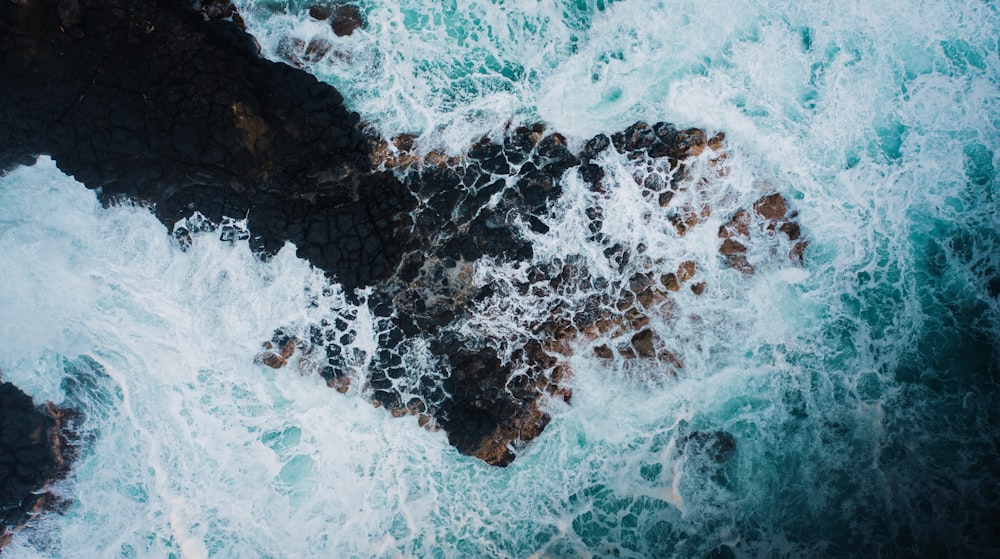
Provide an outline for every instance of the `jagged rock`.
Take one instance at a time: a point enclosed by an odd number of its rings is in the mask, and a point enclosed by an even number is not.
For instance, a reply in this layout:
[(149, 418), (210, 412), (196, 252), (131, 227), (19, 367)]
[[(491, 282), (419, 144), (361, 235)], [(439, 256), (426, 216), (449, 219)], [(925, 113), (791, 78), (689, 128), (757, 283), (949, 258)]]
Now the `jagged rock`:
[(335, 7), (332, 14), (331, 22), (331, 26), (337, 36), (350, 36), (355, 30), (363, 27), (364, 21), (359, 11), (355, 6), (347, 4), (340, 4)]
[(46, 489), (49, 484), (65, 476), (76, 456), (69, 424), (77, 418), (75, 412), (49, 404), (37, 407), (29, 396), (10, 383), (0, 383), (0, 550), (5, 545), (10, 533), (24, 524), (33, 516), (56, 505), (56, 498)]
[[(798, 215), (794, 212), (789, 215), (787, 203), (780, 193), (772, 193), (758, 199), (753, 205), (753, 215), (743, 208), (735, 212), (728, 222), (719, 227), (718, 236), (723, 239), (719, 251), (728, 265), (748, 275), (755, 273), (755, 268), (746, 258), (747, 246), (743, 243), (753, 241), (754, 232), (764, 232), (768, 238), (780, 230), (790, 242), (801, 238), (801, 228), (793, 219)], [(789, 258), (796, 261), (801, 261), (807, 241), (801, 241), (789, 250)], [(737, 241), (736, 238), (743, 238), (744, 242)], [(751, 225), (756, 225), (751, 231)]]
[(666, 290), (677, 292), (680, 288), (680, 287), (677, 275), (673, 273), (669, 273), (662, 276), (660, 281)]
[[(207, 19), (229, 19), (238, 25), (240, 29), (245, 31), (245, 22), (239, 14), (235, 5), (229, 0), (199, 0), (198, 4), (201, 12)], [(64, 4), (70, 4), (74, 6), (75, 16), (75, 20), (73, 24), (78, 23), (80, 15), (79, 12), (79, 0), (60, 0), (60, 20), (66, 25), (62, 17)]]
[(726, 238), (720, 247), (720, 253), (726, 257), (744, 253), (747, 251), (747, 247), (741, 243), (730, 238)]
[(631, 345), (637, 355), (642, 358), (653, 358), (656, 354), (656, 350), (654, 346), (654, 335), (652, 331), (653, 330), (645, 329), (633, 335), (631, 339)]
[(688, 260), (683, 262), (678, 266), (677, 277), (681, 282), (685, 282), (691, 279), (695, 275), (696, 269), (696, 262)]
[(797, 223), (793, 222), (784, 222), (779, 228), (779, 230), (787, 235), (788, 239), (793, 241), (798, 239), (801, 235), (800, 227)]
[(659, 194), (658, 199), (658, 203), (661, 208), (664, 208), (668, 206), (673, 198), (674, 194), (672, 191), (664, 191)]
[(749, 226), (751, 218), (749, 212), (742, 209), (734, 213), (731, 219), (719, 229), (719, 238), (729, 238), (735, 236), (749, 238), (750, 234)]
[[(176, 236), (183, 241), (204, 228), (185, 220), (197, 209), (219, 237), (235, 241), (247, 235), (254, 249), (272, 255), (286, 242), (348, 289), (374, 286), (367, 303), (380, 325), (379, 346), (366, 371), (356, 371), (350, 331), (322, 325), (300, 342), (272, 340), (259, 359), (269, 366), (283, 366), (300, 344), (299, 367), (319, 373), (331, 387), (346, 391), (352, 377), (362, 379), (374, 402), (397, 414), (413, 414), (445, 429), (456, 448), (494, 464), (505, 465), (548, 424), (545, 401), (570, 396), (560, 383), (569, 373), (564, 360), (576, 338), (611, 337), (618, 354), (681, 363), (648, 328), (651, 313), (670, 313), (667, 295), (695, 272), (682, 265), (661, 288), (644, 271), (633, 286), (615, 284), (600, 305), (577, 314), (554, 306), (533, 339), (474, 340), (454, 337), (453, 329), (479, 301), (495, 296), (471, 284), (468, 264), (484, 256), (524, 264), (535, 257), (526, 229), (543, 234), (550, 205), (562, 194), (561, 176), (574, 171), (605, 201), (604, 170), (594, 162), (611, 149), (652, 170), (635, 175), (649, 199), (667, 207), (675, 197), (669, 181), (684, 176), (684, 159), (722, 149), (723, 137), (696, 129), (678, 130), (671, 124), (638, 122), (612, 137), (598, 135), (574, 155), (565, 138), (539, 124), (506, 131), (503, 139), (481, 139), (460, 159), (433, 152), (419, 158), (411, 136), (373, 145), (334, 88), (295, 68), (263, 59), (254, 40), (239, 29), (238, 16), (226, 0), (206, 0), (195, 7), (170, 0), (39, 0), (32, 2), (0, 2), (0, 167), (7, 168), (39, 154), (51, 154), (60, 168), (99, 192), (105, 202), (124, 196), (149, 203), (167, 226), (182, 222)], [(423, 337), (440, 363), (440, 381), (420, 381), (416, 401), (394, 389), (406, 372), (401, 356), (407, 338)], [(524, 292), (570, 293), (595, 280), (579, 267), (563, 261), (538, 282), (523, 285)], [(595, 210), (589, 217), (611, 267), (622, 275), (643, 258), (643, 250), (602, 237), (603, 215)], [(364, 25), (360, 12), (351, 5), (313, 5), (310, 16), (329, 20), (336, 35), (347, 35)], [(288, 38), (279, 45), (279, 55), (295, 64), (318, 60), (331, 52), (331, 42)], [(709, 207), (685, 203), (671, 217), (679, 236), (710, 216)], [(770, 202), (754, 210), (766, 219), (779, 212)], [(498, 348), (514, 349), (510, 360), (500, 360)], [(245, 228), (236, 228), (226, 218), (246, 219)], [(803, 240), (789, 254), (802, 256)]]
[(337, 36), (348, 36), (352, 34), (354, 30), (362, 28), (364, 24), (364, 20), (360, 12), (356, 6), (348, 4), (335, 3), (331, 4), (319, 4), (310, 6), (308, 10), (311, 17), (319, 21), (330, 20), (331, 27)]
[[(406, 240), (407, 214), (416, 204), (406, 188), (390, 173), (372, 172), (369, 161), (370, 144), (358, 127), (359, 117), (345, 108), (339, 92), (306, 73), (261, 58), (254, 40), (229, 19), (206, 19), (209, 14), (223, 16), (230, 12), (223, 3), (202, 3), (205, 15), (187, 5), (167, 0), (79, 0), (71, 7), (57, 0), (42, 0), (25, 4), (0, 2), (0, 132), (0, 162), (22, 161), (37, 154), (50, 154), (61, 169), (100, 193), (106, 202), (123, 196), (151, 203), (158, 217), (169, 226), (196, 209), (217, 224), (226, 216), (247, 218), (254, 248), (270, 254), (291, 240), (302, 255), (350, 288), (371, 284), (392, 274)], [(319, 57), (325, 50), (324, 44), (301, 45), (293, 41), (283, 47), (296, 56)], [(60, 27), (59, 14), (76, 22), (77, 34), (66, 34)]]
[(787, 207), (784, 198), (778, 193), (774, 193), (763, 197), (753, 204), (754, 211), (765, 219), (776, 220), (784, 218), (787, 211)]
[[(516, 395), (507, 389), (512, 367), (501, 362), (494, 351), (486, 348), (476, 350), (468, 349), (454, 338), (443, 342), (436, 352), (448, 355), (452, 373), (444, 385), (450, 396), (439, 422), (448, 433), (449, 442), (461, 452), (478, 458), (491, 465), (505, 466), (515, 459), (519, 446), (536, 438), (550, 421), (550, 416), (538, 406), (539, 391), (530, 381), (516, 387)], [(537, 346), (524, 351), (527, 355), (540, 351)]]
[(684, 206), (679, 213), (674, 214), (670, 219), (676, 230), (678, 235), (682, 237), (692, 228), (699, 223), (700, 219), (699, 213), (689, 206)]
[(594, 348), (594, 352), (597, 357), (604, 359), (609, 359), (613, 358), (614, 354), (613, 350), (605, 344), (603, 344)]
[(255, 360), (274, 369), (280, 368), (287, 364), (288, 359), (295, 353), (297, 346), (300, 342), (294, 337), (285, 335), (283, 332), (279, 331), (272, 337), (272, 340), (264, 343), (263, 347), (265, 351), (258, 355)]
[(331, 43), (322, 39), (313, 39), (308, 44), (302, 57), (304, 61), (312, 63), (320, 60), (326, 56), (331, 51), (332, 47)]
[(808, 241), (800, 241), (794, 245), (789, 254), (789, 258), (794, 261), (802, 261), (804, 257), (804, 252), (808, 245)]

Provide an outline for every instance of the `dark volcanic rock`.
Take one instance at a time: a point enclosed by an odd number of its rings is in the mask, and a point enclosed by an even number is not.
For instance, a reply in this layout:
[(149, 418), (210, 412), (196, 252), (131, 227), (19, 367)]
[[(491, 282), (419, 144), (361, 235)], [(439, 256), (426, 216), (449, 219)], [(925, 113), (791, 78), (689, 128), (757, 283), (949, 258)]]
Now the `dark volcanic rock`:
[(50, 404), (37, 408), (31, 398), (10, 383), (0, 383), (0, 549), (4, 545), (11, 531), (24, 524), (35, 514), (55, 504), (55, 498), (45, 490), (47, 485), (65, 475), (75, 455), (64, 430), (73, 414)]
[(363, 27), (364, 21), (359, 11), (355, 6), (346, 4), (341, 4), (334, 7), (331, 20), (331, 26), (337, 36), (349, 36), (355, 30)]
[[(651, 198), (670, 208), (679, 236), (709, 217), (709, 210), (678, 201), (669, 182), (684, 176), (684, 159), (721, 147), (721, 134), (709, 139), (704, 131), (638, 122), (616, 135), (593, 137), (577, 155), (570, 151), (566, 138), (539, 125), (518, 127), (499, 139), (481, 139), (462, 157), (418, 153), (411, 136), (370, 143), (336, 90), (297, 68), (263, 59), (229, 0), (0, 0), (0, 170), (31, 161), (34, 155), (50, 154), (61, 168), (110, 201), (124, 197), (148, 203), (184, 246), (198, 232), (217, 231), (221, 240), (248, 240), (254, 248), (271, 255), (291, 240), (300, 255), (330, 274), (351, 293), (354, 287), (375, 287), (367, 302), (379, 326), (378, 347), (359, 376), (375, 404), (442, 426), (457, 449), (495, 465), (508, 465), (522, 445), (537, 437), (550, 419), (544, 410), (546, 400), (571, 398), (560, 382), (569, 373), (560, 359), (576, 336), (612, 338), (597, 354), (659, 360), (674, 371), (681, 363), (648, 326), (650, 312), (665, 312), (667, 297), (696, 272), (692, 265), (656, 278), (628, 271), (644, 259), (644, 249), (607, 237), (603, 230), (607, 198), (602, 157), (623, 157), (649, 176), (636, 178)], [(531, 234), (548, 232), (547, 217), (566, 173), (576, 173), (589, 185), (594, 201), (587, 213), (593, 238), (621, 278), (610, 296), (595, 295), (593, 309), (545, 308), (550, 316), (529, 335), (504, 339), (468, 339), (455, 333), (479, 302), (519, 291), (558, 301), (553, 295), (596, 286), (598, 280), (569, 260), (538, 264), (531, 283), (472, 285), (470, 263), (485, 256), (524, 267), (535, 265)], [(267, 366), (312, 363), (330, 386), (347, 391), (357, 362), (349, 317), (300, 332), (277, 335), (259, 358)], [(738, 263), (748, 248), (736, 240), (752, 222), (793, 240), (800, 232), (786, 223), (783, 198), (755, 206), (755, 215), (735, 216), (723, 235), (724, 255)], [(313, 18), (329, 20), (336, 35), (349, 35), (364, 24), (359, 10), (346, 4), (319, 4), (309, 9)], [(293, 63), (318, 60), (332, 52), (333, 42), (287, 39), (278, 51)], [(440, 369), (413, 380), (403, 358), (418, 337)], [(806, 243), (800, 240), (789, 255), (800, 259)]]
[[(304, 72), (260, 58), (255, 41), (225, 16), (232, 15), (224, 3), (202, 3), (206, 16), (178, 0), (52, 0), (0, 3), (0, 130), (0, 162), (5, 168), (39, 154), (51, 155), (62, 170), (100, 192), (106, 201), (123, 195), (154, 204), (155, 213), (169, 226), (195, 208), (217, 223), (224, 216), (248, 218), (257, 248), (273, 253), (287, 240), (294, 242), (303, 255), (350, 287), (369, 284), (391, 274), (398, 260), (401, 225), (413, 203), (407, 191), (391, 174), (370, 172), (368, 141), (357, 127), (359, 116), (346, 110), (337, 91)], [(307, 56), (321, 56), (326, 46), (317, 44)]]
[(348, 36), (352, 34), (354, 30), (364, 27), (364, 20), (358, 8), (349, 4), (333, 3), (335, 4), (318, 4), (310, 6), (308, 10), (311, 17), (318, 20), (325, 20), (329, 19), (331, 27), (337, 36)]

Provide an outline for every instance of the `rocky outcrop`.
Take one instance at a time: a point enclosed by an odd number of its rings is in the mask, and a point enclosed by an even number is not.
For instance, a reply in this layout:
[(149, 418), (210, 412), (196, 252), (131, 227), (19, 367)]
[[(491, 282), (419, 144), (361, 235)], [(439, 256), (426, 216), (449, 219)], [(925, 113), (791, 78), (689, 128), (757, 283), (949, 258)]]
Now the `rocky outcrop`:
[(75, 413), (50, 404), (36, 406), (29, 396), (10, 383), (0, 383), (0, 549), (4, 546), (11, 533), (23, 525), (39, 512), (59, 505), (58, 500), (47, 488), (49, 484), (65, 476), (75, 456), (75, 450), (71, 443), (70, 425), (75, 419)]
[(793, 212), (789, 213), (786, 201), (780, 193), (771, 193), (760, 198), (753, 204), (752, 212), (746, 209), (737, 210), (727, 222), (719, 228), (718, 236), (722, 239), (719, 251), (727, 265), (747, 275), (753, 274), (756, 270), (747, 257), (748, 244), (754, 239), (769, 238), (773, 240), (770, 244), (784, 244), (789, 258), (794, 261), (802, 261), (808, 241), (801, 239), (801, 228), (795, 219), (798, 213)]
[[(228, 0), (205, 0), (194, 6), (180, 0), (0, 0), (0, 169), (50, 154), (61, 168), (110, 201), (122, 196), (148, 203), (184, 246), (197, 234), (212, 231), (227, 241), (246, 239), (266, 256), (291, 241), (301, 256), (327, 272), (356, 298), (355, 287), (374, 287), (367, 301), (377, 323), (379, 347), (372, 356), (355, 347), (350, 315), (295, 331), (277, 331), (258, 359), (276, 369), (294, 361), (302, 371), (319, 373), (336, 390), (347, 391), (354, 383), (395, 415), (417, 415), (426, 426), (442, 428), (459, 451), (504, 466), (551, 420), (545, 408), (554, 400), (569, 401), (567, 356), (583, 343), (601, 358), (658, 362), (665, 376), (677, 375), (684, 363), (669, 340), (659, 339), (649, 321), (669, 319), (674, 294), (685, 284), (701, 295), (707, 283), (695, 281), (696, 262), (651, 262), (642, 246), (627, 246), (603, 232), (605, 213), (614, 211), (600, 158), (614, 154), (630, 166), (635, 182), (681, 238), (712, 216), (710, 207), (693, 194), (704, 186), (679, 188), (694, 157), (715, 167), (726, 158), (723, 135), (640, 122), (610, 136), (598, 135), (574, 152), (564, 137), (539, 125), (515, 127), (496, 139), (483, 138), (459, 158), (418, 151), (410, 135), (387, 141), (367, 139), (337, 90), (290, 66), (264, 60)], [(588, 186), (594, 204), (586, 210), (591, 243), (598, 245), (615, 277), (595, 278), (576, 254), (537, 262), (530, 238), (549, 231), (544, 217), (562, 193), (564, 175), (574, 174)], [(724, 226), (723, 255), (732, 266), (751, 272), (743, 233), (782, 231), (790, 240), (801, 234), (781, 199), (766, 199)], [(462, 327), (475, 310), (514, 295), (538, 297), (537, 317), (518, 334), (480, 335)], [(340, 3), (311, 6), (312, 18), (329, 20), (336, 35), (347, 35), (364, 25), (360, 12)], [(528, 270), (524, 280), (473, 283), (474, 263), (486, 257)], [(291, 43), (278, 49), (292, 64), (317, 60), (331, 52), (330, 42)], [(417, 354), (434, 370), (417, 378), (406, 362)], [(788, 252), (800, 258), (806, 245), (801, 240)]]
[[(417, 153), (409, 136), (376, 145), (373, 164), (405, 171), (402, 180), (421, 202), (412, 214), (415, 248), (404, 254), (397, 275), (380, 283), (368, 303), (378, 320), (379, 348), (375, 355), (358, 357), (348, 319), (316, 325), (298, 346), (301, 372), (316, 371), (340, 391), (356, 380), (375, 403), (397, 415), (418, 415), (421, 424), (445, 430), (458, 451), (504, 467), (550, 423), (547, 407), (554, 401), (569, 402), (572, 395), (566, 383), (571, 375), (568, 358), (581, 347), (602, 359), (643, 362), (635, 369), (672, 379), (685, 367), (675, 341), (660, 339), (650, 320), (670, 321), (674, 311), (673, 297), (686, 285), (697, 296), (706, 290), (706, 282), (697, 281), (699, 266), (693, 259), (670, 264), (649, 259), (640, 245), (633, 251), (602, 233), (605, 211), (614, 211), (608, 196), (616, 186), (606, 181), (598, 160), (610, 149), (633, 164), (644, 195), (663, 209), (664, 218), (681, 237), (712, 215), (709, 208), (692, 209), (690, 187), (707, 188), (700, 180), (688, 180), (687, 165), (706, 152), (710, 165), (726, 157), (721, 134), (710, 138), (701, 130), (678, 130), (666, 123), (638, 123), (613, 137), (597, 136), (574, 154), (563, 137), (538, 125), (513, 129), (499, 140), (482, 139), (460, 158)], [(578, 254), (541, 262), (532, 251), (531, 235), (549, 232), (543, 218), (562, 193), (564, 175), (578, 173), (592, 191), (595, 205), (587, 210), (592, 243), (602, 246), (607, 263), (617, 276), (596, 278)], [(506, 337), (470, 335), (468, 323), (475, 313), (514, 300), (531, 301), (533, 319)], [(524, 279), (476, 280), (477, 261), (486, 256), (525, 270)], [(272, 338), (261, 358), (265, 362), (292, 360), (280, 348), (288, 333)], [(417, 379), (407, 363), (429, 360), (438, 368)], [(414, 359), (416, 346), (425, 347), (429, 355)]]
[(0, 129), (0, 168), (29, 161), (37, 154), (51, 154), (60, 168), (110, 200), (121, 195), (150, 203), (168, 226), (196, 209), (217, 224), (225, 217), (246, 218), (254, 246), (270, 254), (291, 240), (301, 254), (351, 288), (389, 277), (398, 263), (407, 213), (415, 203), (392, 173), (370, 171), (369, 142), (357, 127), (359, 117), (345, 108), (339, 92), (307, 73), (261, 58), (254, 40), (238, 28), (229, 9), (208, 4), (205, 15), (181, 0), (5, 0), (0, 3)]

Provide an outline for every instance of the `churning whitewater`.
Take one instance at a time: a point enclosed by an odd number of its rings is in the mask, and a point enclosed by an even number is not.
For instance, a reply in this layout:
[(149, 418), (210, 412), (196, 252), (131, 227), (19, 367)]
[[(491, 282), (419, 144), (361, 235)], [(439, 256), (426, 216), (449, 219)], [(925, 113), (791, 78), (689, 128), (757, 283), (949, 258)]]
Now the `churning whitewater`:
[[(698, 226), (680, 235), (665, 209), (644, 195), (626, 161), (609, 150), (599, 160), (609, 188), (602, 233), (657, 266), (695, 260), (703, 294), (681, 289), (650, 327), (682, 365), (594, 355), (602, 340), (581, 340), (570, 358), (572, 403), (550, 402), (551, 424), (504, 469), (490, 467), (449, 447), (446, 435), (371, 406), (361, 374), (377, 350), (380, 325), (367, 307), (332, 284), (287, 246), (268, 262), (254, 257), (246, 241), (221, 241), (217, 232), (197, 234), (184, 247), (142, 206), (101, 207), (93, 194), (45, 159), (0, 178), (0, 371), (29, 395), (83, 410), (80, 460), (56, 489), (68, 504), (63, 514), (44, 514), (14, 536), (5, 553), (17, 558), (92, 557), (824, 557), (987, 556), (998, 553), (999, 428), (994, 404), (1000, 396), (1000, 203), (997, 199), (1000, 131), (1000, 12), (990, 1), (760, 2), (619, 1), (361, 2), (366, 26), (345, 37), (311, 17), (305, 1), (258, 0), (237, 5), (268, 58), (288, 60), (288, 45), (323, 40), (329, 52), (292, 61), (339, 89), (372, 130), (386, 138), (415, 133), (419, 150), (459, 154), (485, 134), (497, 139), (515, 126), (543, 121), (577, 149), (592, 135), (614, 133), (640, 120), (726, 133), (726, 159), (695, 158), (680, 196), (711, 209)], [(297, 330), (348, 316), (351, 388), (339, 395), (318, 376), (263, 366), (254, 359), (276, 328)], [(771, 237), (749, 248), (752, 276), (733, 268), (719, 255), (719, 228), (740, 209), (774, 190), (783, 194), (810, 244), (799, 264)], [(563, 193), (543, 219), (547, 233), (530, 233), (536, 261), (574, 256), (598, 279), (617, 275), (587, 229), (592, 196), (575, 170), (562, 177)], [(525, 331), (540, 303), (513, 290), (507, 299), (477, 308), (462, 328), (476, 335), (502, 337)], [(470, 270), (472, 284), (522, 279), (526, 269), (483, 258)], [(405, 362), (412, 379), (435, 371), (418, 346)], [(724, 433), (733, 448), (709, 453), (697, 433)]]

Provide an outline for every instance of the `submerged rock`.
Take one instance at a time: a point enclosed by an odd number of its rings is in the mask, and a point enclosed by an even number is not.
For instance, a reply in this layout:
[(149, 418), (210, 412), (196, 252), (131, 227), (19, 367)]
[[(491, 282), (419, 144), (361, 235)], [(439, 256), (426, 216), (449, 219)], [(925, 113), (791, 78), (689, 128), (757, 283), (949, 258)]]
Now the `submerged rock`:
[(677, 447), (679, 452), (704, 455), (719, 463), (727, 461), (735, 454), (737, 448), (734, 436), (728, 432), (719, 430), (714, 432), (696, 431), (687, 434), (680, 438)]
[[(718, 250), (727, 265), (747, 275), (755, 274), (756, 268), (747, 258), (747, 244), (755, 238), (773, 236), (777, 232), (783, 233), (787, 241), (795, 241), (801, 238), (801, 228), (795, 220), (796, 213), (789, 214), (787, 202), (780, 193), (772, 193), (759, 198), (753, 205), (753, 213), (745, 209), (737, 210), (727, 222), (719, 228), (718, 236), (723, 240)], [(808, 245), (808, 241), (799, 241), (787, 251), (790, 260), (802, 262), (805, 249)], [(772, 239), (771, 243), (779, 243), (779, 239)]]

